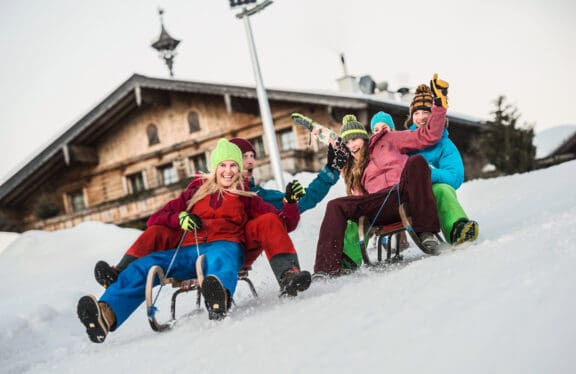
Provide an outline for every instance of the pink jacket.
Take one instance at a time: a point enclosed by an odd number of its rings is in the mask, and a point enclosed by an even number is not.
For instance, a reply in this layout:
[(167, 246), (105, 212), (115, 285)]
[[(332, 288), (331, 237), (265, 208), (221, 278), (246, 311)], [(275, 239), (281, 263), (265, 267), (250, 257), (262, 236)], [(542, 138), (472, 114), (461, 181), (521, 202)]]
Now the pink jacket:
[(362, 183), (365, 189), (369, 193), (373, 193), (394, 185), (400, 181), (401, 174), (408, 157), (407, 153), (413, 151), (423, 149), (433, 145), (438, 142), (442, 135), (445, 127), (446, 117), (446, 108), (433, 106), (431, 115), (428, 120), (425, 126), (414, 131), (389, 131), (388, 127), (384, 127), (383, 131), (375, 135), (371, 138), (369, 146), (370, 160), (364, 172), (362, 179)]

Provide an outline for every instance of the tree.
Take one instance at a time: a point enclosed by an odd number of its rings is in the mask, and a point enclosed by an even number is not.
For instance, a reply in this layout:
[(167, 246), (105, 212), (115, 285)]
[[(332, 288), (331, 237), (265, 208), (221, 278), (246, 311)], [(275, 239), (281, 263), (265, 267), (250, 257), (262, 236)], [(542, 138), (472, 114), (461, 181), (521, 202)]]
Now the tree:
[(492, 112), (493, 120), (487, 122), (489, 129), (483, 140), (483, 149), (489, 161), (501, 172), (505, 174), (511, 174), (519, 172), (525, 172), (534, 169), (536, 149), (533, 143), (533, 139), (534, 135), (533, 126), (525, 123), (518, 127), (518, 122), (520, 115), (517, 109), (514, 105), (506, 103), (506, 96), (500, 96), (494, 102), (497, 108)]

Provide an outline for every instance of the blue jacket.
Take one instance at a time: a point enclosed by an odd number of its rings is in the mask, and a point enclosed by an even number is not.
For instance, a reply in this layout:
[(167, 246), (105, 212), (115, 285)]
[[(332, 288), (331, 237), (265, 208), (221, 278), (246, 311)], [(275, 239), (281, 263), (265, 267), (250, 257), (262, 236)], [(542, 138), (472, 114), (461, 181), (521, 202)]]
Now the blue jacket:
[[(327, 194), (332, 186), (337, 183), (339, 176), (339, 172), (324, 166), (319, 172), (314, 180), (310, 183), (306, 189), (306, 194), (299, 200), (298, 204), (300, 212), (302, 213), (316, 206)], [(282, 209), (283, 205), (282, 200), (285, 194), (286, 193), (276, 190), (265, 189), (260, 186), (256, 186), (253, 177), (250, 181), (250, 191), (256, 192), (262, 199), (271, 204), (277, 209)]]
[[(431, 167), (431, 179), (432, 183), (443, 183), (448, 184), (457, 190), (464, 181), (464, 165), (460, 154), (456, 146), (449, 138), (448, 130), (445, 129), (441, 138), (438, 143), (428, 148), (412, 153), (413, 154), (421, 154)], [(417, 129), (416, 125), (412, 124), (409, 129), (413, 130)]]

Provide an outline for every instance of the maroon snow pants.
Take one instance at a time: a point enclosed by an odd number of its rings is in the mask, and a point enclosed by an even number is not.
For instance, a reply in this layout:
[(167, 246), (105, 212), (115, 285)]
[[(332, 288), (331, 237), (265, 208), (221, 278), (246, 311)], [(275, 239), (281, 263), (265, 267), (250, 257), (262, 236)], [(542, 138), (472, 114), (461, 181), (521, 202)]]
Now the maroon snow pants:
[[(429, 165), (421, 156), (416, 155), (409, 158), (405, 165), (398, 185), (393, 186), (371, 194), (360, 196), (348, 196), (335, 199), (329, 202), (321, 225), (314, 268), (314, 272), (339, 273), (343, 248), (344, 235), (348, 219), (357, 222), (361, 216), (366, 216), (370, 223), (378, 213), (375, 223), (378, 226), (394, 223), (400, 221), (399, 213), (398, 186), (400, 197), (400, 203), (408, 203), (413, 228), (416, 233), (427, 232), (437, 233), (440, 229), (437, 214), (436, 205), (432, 191)], [(386, 203), (382, 205), (388, 195)]]

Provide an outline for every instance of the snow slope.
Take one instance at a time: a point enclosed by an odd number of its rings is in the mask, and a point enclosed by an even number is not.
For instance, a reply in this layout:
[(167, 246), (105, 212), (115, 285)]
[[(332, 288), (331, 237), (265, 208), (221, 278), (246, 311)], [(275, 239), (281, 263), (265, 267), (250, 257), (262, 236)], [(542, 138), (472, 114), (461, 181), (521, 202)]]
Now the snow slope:
[[(205, 313), (182, 319), (174, 330), (160, 335), (149, 329), (142, 306), (124, 325), (101, 345), (90, 343), (75, 313), (77, 301), (84, 293), (102, 294), (92, 275), (93, 264), (100, 258), (115, 262), (140, 232), (92, 222), (58, 232), (25, 232), (0, 254), (0, 344), (0, 372), (5, 373), (173, 373), (353, 373), (570, 373), (576, 368), (576, 324), (572, 321), (576, 312), (576, 247), (576, 161), (530, 173), (464, 183), (458, 194), (471, 218), (478, 220), (482, 231), (476, 245), (438, 257), (428, 257), (413, 247), (406, 252), (407, 261), (395, 269), (381, 272), (365, 270), (334, 281), (314, 283), (309, 290), (292, 300), (276, 298), (277, 286), (265, 258), (259, 258), (251, 274), (261, 298), (251, 299), (246, 286), (240, 283), (236, 297), (237, 308), (224, 322), (209, 322)], [(304, 214), (298, 229), (292, 234), (304, 268), (312, 269), (317, 237), (326, 202)], [(159, 306), (162, 312), (168, 312), (170, 289), (164, 289)], [(183, 312), (191, 309), (192, 297), (182, 296), (177, 308)], [(344, 194), (341, 183), (331, 191), (331, 198)], [(306, 173), (295, 176), (306, 183), (313, 176)]]

